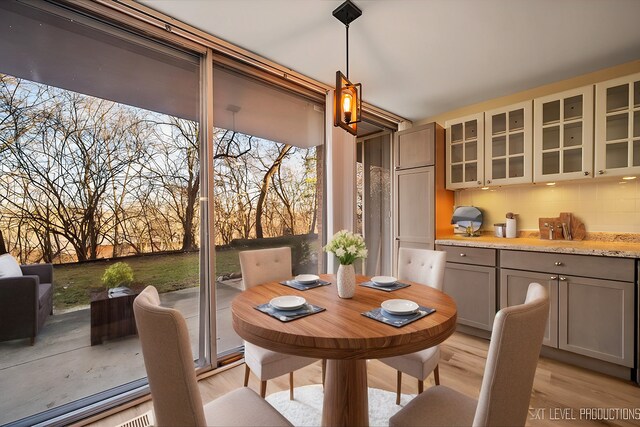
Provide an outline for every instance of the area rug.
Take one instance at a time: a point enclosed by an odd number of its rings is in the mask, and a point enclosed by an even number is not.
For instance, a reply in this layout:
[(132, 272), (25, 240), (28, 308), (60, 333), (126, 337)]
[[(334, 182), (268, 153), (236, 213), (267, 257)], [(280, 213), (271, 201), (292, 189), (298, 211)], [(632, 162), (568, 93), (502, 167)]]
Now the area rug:
[[(310, 385), (295, 388), (293, 401), (289, 400), (289, 390), (274, 393), (266, 397), (267, 401), (288, 419), (295, 426), (320, 426), (323, 398), (323, 389), (321, 385)], [(415, 395), (401, 394), (401, 405), (395, 405), (396, 393), (374, 388), (369, 388), (368, 393), (370, 426), (375, 427), (389, 426), (388, 419), (411, 400)]]

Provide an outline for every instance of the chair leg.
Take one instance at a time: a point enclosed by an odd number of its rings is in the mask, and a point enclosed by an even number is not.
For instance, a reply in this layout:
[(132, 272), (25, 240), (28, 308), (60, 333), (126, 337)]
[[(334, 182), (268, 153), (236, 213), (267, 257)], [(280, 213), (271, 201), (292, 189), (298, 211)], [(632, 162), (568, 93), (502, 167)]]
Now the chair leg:
[(418, 394), (419, 394), (423, 393), (424, 389), (424, 381), (422, 380), (418, 380)]
[(32, 336), (30, 339), (30, 345), (33, 346), (34, 346), (35, 342), (35, 336)]
[(290, 400), (293, 400), (294, 398), (294, 385), (293, 374), (293, 370), (289, 375), (290, 396)]
[(245, 368), (244, 383), (244, 387), (247, 387), (248, 385), (249, 378), (250, 372), (250, 368), (245, 363)]
[(436, 365), (435, 369), (434, 370), (434, 377), (435, 383), (436, 385), (440, 385), (439, 374), (439, 365)]
[(402, 373), (401, 371), (397, 371), (397, 388), (396, 405), (400, 405), (401, 389), (402, 377)]
[(326, 359), (322, 359), (322, 383), (324, 388), (325, 382), (326, 370), (327, 360)]
[(266, 381), (261, 381), (261, 385), (260, 396), (263, 398), (265, 398), (266, 394), (267, 381), (265, 380)]

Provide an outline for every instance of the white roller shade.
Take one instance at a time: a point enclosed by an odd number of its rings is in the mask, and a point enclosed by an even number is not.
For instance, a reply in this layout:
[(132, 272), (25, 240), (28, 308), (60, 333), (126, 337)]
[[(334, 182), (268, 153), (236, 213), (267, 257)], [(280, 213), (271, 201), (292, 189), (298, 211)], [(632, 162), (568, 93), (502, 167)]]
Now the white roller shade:
[(273, 141), (304, 148), (320, 145), (324, 143), (324, 107), (304, 98), (244, 76), (239, 75), (227, 70), (216, 67), (214, 71), (214, 123), (216, 127), (227, 129)]
[(33, 81), (117, 102), (192, 120), (198, 120), (199, 96), (199, 58), (70, 11), (43, 1), (21, 2), (2, 0), (0, 4), (0, 72)]

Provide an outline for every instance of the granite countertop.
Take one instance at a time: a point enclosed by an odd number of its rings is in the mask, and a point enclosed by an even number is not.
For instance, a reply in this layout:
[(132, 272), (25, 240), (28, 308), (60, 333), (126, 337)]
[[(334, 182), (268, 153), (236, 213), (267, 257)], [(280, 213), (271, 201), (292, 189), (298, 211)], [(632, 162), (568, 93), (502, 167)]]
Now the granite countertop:
[(640, 258), (640, 242), (634, 241), (615, 241), (615, 239), (597, 240), (568, 241), (564, 240), (546, 240), (534, 237), (502, 238), (484, 234), (478, 237), (467, 237), (459, 235), (444, 236), (435, 240), (436, 244), (459, 246), (529, 251), (586, 255), (608, 256), (626, 258)]

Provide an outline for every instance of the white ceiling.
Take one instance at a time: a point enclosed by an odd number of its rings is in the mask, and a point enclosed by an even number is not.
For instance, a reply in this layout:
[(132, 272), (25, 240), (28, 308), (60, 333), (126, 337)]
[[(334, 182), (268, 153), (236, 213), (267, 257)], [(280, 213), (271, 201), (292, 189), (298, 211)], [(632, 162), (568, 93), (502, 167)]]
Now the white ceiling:
[[(352, 0), (364, 13), (350, 25), (350, 81), (363, 83), (363, 97), (365, 101), (414, 121), (467, 105), (550, 83), (640, 58), (640, 0)], [(335, 70), (345, 71), (345, 27), (331, 13), (343, 0), (140, 0), (148, 6), (326, 84), (335, 85)]]

